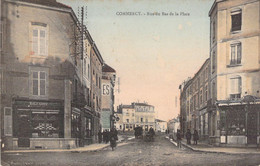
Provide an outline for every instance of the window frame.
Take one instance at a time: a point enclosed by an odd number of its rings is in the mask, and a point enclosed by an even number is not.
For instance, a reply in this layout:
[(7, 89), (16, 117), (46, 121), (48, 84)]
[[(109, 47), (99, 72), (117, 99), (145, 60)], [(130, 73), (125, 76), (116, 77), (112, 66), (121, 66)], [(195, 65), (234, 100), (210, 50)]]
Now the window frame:
[[(31, 55), (35, 56), (46, 57), (48, 54), (48, 28), (47, 24), (42, 23), (38, 23), (32, 22), (31, 25), (30, 30), (31, 28), (31, 46), (30, 44)], [(35, 45), (34, 44), (35, 37), (34, 36), (34, 30), (38, 31), (37, 32), (37, 38), (36, 36), (37, 44), (37, 52), (34, 48)], [(44, 36), (45, 35), (43, 39), (44, 40), (42, 43), (41, 39), (42, 40), (41, 36), (41, 32), (44, 32)], [(44, 52), (41, 52), (41, 44), (44, 43)]]
[[(242, 9), (238, 8), (236, 9), (235, 9), (231, 11), (231, 16), (230, 14), (231, 18), (231, 32), (234, 33), (238, 32), (242, 30)], [(236, 26), (234, 24), (235, 22), (236, 24), (235, 19), (238, 19), (234, 17), (236, 16), (240, 17), (239, 23), (237, 24), (241, 24)]]
[[(242, 80), (241, 76), (237, 76), (233, 77), (230, 77), (229, 79), (229, 83), (230, 87), (234, 87), (233, 88), (229, 88), (230, 89), (229, 94), (229, 96), (230, 100), (234, 100), (239, 99), (241, 98), (242, 90)], [(236, 83), (232, 81), (237, 80), (237, 86), (239, 87), (235, 87), (236, 86), (232, 83)], [(234, 88), (237, 88), (237, 90), (233, 89)]]
[(230, 45), (230, 61), (229, 65), (230, 64), (229, 66), (234, 66), (241, 65), (242, 63), (242, 43), (240, 42), (236, 42), (231, 44)]
[[(34, 94), (34, 83), (32, 85), (32, 91), (33, 89), (32, 94), (34, 96), (46, 96), (46, 87), (47, 77), (46, 79), (47, 74), (46, 71), (39, 71), (33, 70), (31, 71), (32, 73), (32, 82), (34, 82), (36, 80), (37, 80), (37, 94)], [(43, 80), (45, 81), (44, 84), (44, 94), (41, 94), (41, 83), (42, 85), (41, 81)], [(44, 79), (41, 79), (41, 73), (44, 73), (45, 77)], [(37, 79), (34, 78), (33, 76), (35, 72), (36, 74), (37, 72)]]

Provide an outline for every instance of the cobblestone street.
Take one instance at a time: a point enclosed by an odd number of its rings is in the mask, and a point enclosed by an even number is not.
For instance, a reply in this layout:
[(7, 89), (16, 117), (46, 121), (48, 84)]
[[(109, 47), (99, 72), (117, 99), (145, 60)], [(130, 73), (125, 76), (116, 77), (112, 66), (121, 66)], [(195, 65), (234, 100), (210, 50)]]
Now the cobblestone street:
[(92, 165), (136, 165), (239, 165), (243, 166), (248, 165), (260, 165), (260, 155), (254, 154), (229, 154), (215, 153), (195, 152), (188, 149), (178, 149), (177, 147), (162, 136), (157, 136), (154, 142), (145, 142), (142, 140), (137, 140), (135, 139), (123, 145), (120, 143), (118, 147), (113, 151), (109, 148), (94, 152), (80, 152), (82, 153), (72, 152), (30, 153), (6, 153), (2, 154), (3, 165)]

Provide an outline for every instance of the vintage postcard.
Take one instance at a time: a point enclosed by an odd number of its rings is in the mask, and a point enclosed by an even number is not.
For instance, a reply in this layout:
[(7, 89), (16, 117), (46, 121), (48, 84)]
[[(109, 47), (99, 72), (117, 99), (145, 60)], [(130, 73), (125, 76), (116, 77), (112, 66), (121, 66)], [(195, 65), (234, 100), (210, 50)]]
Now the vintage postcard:
[(0, 90), (1, 166), (30, 165), (87, 165), (136, 166), (151, 165), (217, 165), (260, 165), (260, 0), (55, 0), (0, 0)]

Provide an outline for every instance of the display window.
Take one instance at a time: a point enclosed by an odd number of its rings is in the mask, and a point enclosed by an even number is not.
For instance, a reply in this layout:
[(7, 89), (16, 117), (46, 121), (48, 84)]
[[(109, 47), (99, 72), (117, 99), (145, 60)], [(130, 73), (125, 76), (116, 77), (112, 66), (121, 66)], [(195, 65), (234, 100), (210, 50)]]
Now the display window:
[(32, 111), (31, 117), (32, 123), (32, 138), (58, 138), (62, 137), (61, 133), (62, 127), (61, 128), (62, 121), (61, 117), (60, 119), (59, 111)]

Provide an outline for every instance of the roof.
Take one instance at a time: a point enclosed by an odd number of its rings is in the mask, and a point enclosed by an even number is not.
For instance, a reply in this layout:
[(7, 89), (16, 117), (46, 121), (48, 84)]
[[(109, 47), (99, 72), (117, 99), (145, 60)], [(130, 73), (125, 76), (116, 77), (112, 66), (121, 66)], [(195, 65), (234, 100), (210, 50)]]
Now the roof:
[(159, 119), (155, 119), (156, 122), (167, 122)]
[(153, 106), (146, 103), (132, 103), (133, 105), (142, 106)]
[(102, 68), (102, 72), (111, 72), (115, 73), (116, 72), (113, 68), (106, 64), (104, 64), (104, 66)]
[(17, 1), (30, 3), (37, 4), (51, 7), (64, 8), (71, 9), (71, 7), (64, 4), (60, 3), (55, 0), (19, 0)]

